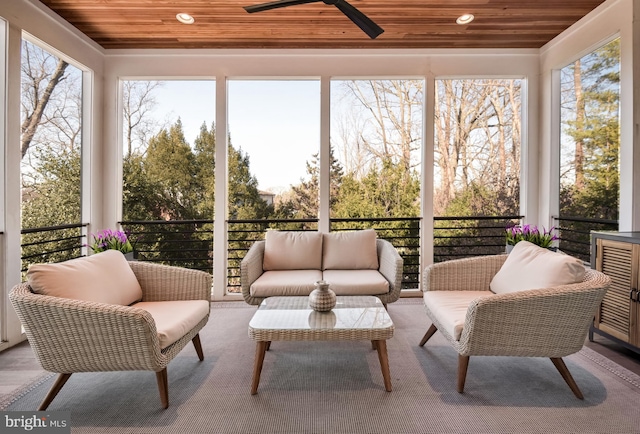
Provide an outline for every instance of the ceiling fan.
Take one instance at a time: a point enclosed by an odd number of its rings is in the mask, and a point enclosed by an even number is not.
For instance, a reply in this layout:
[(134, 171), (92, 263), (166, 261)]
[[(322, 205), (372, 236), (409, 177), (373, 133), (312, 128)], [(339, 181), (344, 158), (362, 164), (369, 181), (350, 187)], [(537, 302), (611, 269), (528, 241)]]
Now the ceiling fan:
[(334, 5), (345, 15), (372, 39), (374, 39), (385, 31), (369, 18), (345, 0), (280, 0), (278, 1), (243, 7), (247, 12), (252, 13), (285, 7), (296, 5), (312, 3), (321, 1), (328, 5)]

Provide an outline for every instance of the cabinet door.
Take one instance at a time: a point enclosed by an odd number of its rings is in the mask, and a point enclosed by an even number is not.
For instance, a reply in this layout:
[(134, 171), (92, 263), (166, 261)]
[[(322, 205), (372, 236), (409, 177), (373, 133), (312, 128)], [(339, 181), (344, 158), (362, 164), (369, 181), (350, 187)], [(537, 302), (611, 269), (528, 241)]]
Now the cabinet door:
[(630, 291), (630, 327), (629, 331), (630, 339), (630, 343), (637, 347), (640, 347), (640, 269), (640, 244), (634, 244), (633, 253), (633, 265), (634, 263), (633, 275), (631, 284), (634, 291)]
[(637, 245), (629, 243), (608, 240), (598, 238), (596, 242), (596, 269), (608, 275), (611, 279), (611, 285), (604, 298), (596, 317), (594, 326), (599, 329), (625, 342), (631, 343), (637, 337), (632, 335), (631, 331), (632, 321), (632, 308), (634, 304), (630, 299), (630, 292), (632, 288), (637, 288), (638, 274), (637, 260), (640, 252)]

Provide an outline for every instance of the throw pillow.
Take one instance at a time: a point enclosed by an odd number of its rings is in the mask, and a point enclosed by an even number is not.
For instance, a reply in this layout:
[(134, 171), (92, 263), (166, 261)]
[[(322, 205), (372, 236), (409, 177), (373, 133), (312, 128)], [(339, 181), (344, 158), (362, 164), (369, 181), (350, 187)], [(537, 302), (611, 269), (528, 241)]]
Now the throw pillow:
[(266, 232), (265, 245), (265, 249), (263, 259), (263, 268), (265, 271), (276, 270), (294, 270), (313, 269), (320, 270), (322, 255), (322, 246), (323, 238), (320, 232), (275, 231), (271, 230)]
[(74, 259), (59, 263), (43, 264), (36, 264), (29, 267), (27, 274), (28, 281), (32, 289), (36, 293), (44, 295), (110, 304), (127, 305), (142, 299), (142, 291), (135, 275), (121, 251), (113, 250), (108, 250), (90, 256)]
[(516, 245), (498, 272), (491, 281), (490, 288), (495, 294), (500, 294), (538, 288), (547, 288), (562, 285), (577, 283), (583, 280), (585, 272), (584, 266), (580, 260), (571, 256), (551, 251), (526, 241), (520, 241)]
[(376, 232), (371, 229), (367, 230), (338, 232), (324, 234), (323, 249), (323, 260), (322, 262), (323, 270), (337, 269), (346, 269), (350, 270), (361, 269), (378, 269), (379, 265), (378, 261), (376, 239)]

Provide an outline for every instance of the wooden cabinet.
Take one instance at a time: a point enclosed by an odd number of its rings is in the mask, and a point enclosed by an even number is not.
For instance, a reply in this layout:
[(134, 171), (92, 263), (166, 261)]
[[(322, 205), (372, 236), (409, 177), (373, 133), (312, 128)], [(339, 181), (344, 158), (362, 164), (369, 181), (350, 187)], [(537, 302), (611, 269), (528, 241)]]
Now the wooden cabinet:
[(611, 286), (604, 298), (590, 331), (590, 340), (594, 332), (614, 340), (635, 351), (640, 352), (640, 294), (639, 290), (640, 274), (640, 232), (592, 232), (591, 267), (606, 274), (611, 278)]

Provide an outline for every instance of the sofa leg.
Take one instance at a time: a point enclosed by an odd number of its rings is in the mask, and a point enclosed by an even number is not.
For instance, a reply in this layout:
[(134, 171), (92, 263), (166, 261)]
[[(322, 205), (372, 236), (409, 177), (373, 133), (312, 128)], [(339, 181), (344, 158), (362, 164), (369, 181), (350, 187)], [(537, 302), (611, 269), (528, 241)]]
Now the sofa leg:
[(192, 341), (199, 359), (200, 361), (204, 361), (204, 357), (200, 339), (198, 334), (197, 334), (193, 337)]
[(568, 369), (565, 364), (562, 358), (550, 358), (554, 365), (560, 373), (563, 378), (574, 394), (577, 398), (582, 400), (584, 398), (580, 390)]
[(60, 373), (42, 402), (39, 407), (37, 411), (45, 411), (56, 396), (65, 384), (72, 374), (70, 373)]
[(459, 393), (463, 393), (466, 377), (469, 361), (469, 356), (458, 355), (458, 369), (457, 390)]
[(163, 408), (167, 409), (169, 405), (168, 394), (168, 387), (167, 368), (164, 368), (163, 370), (156, 372), (157, 382), (160, 395), (160, 398)]
[(419, 346), (424, 346), (425, 344), (437, 330), (437, 327), (433, 324), (432, 324), (422, 339), (419, 344)]

